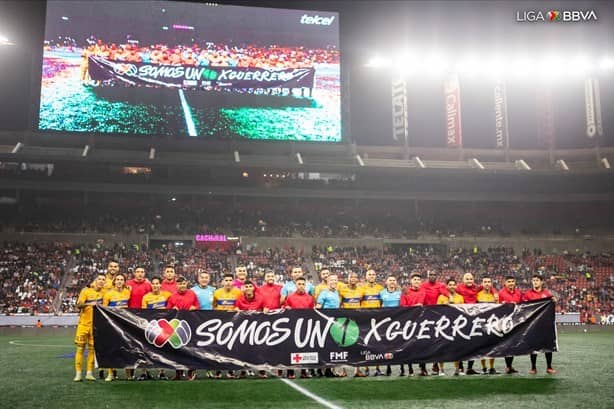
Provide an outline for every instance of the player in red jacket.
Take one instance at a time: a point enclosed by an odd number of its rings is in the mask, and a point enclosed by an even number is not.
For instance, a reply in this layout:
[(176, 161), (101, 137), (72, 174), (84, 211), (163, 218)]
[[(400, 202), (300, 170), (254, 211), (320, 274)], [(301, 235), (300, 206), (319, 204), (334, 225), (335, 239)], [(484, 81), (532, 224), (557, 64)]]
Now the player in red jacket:
[[(524, 293), (523, 298), (524, 301), (540, 300), (541, 299), (553, 298), (552, 294), (548, 290), (543, 288), (543, 277), (537, 273), (532, 276), (532, 288)], [(545, 353), (547, 368), (546, 372), (549, 374), (554, 374), (557, 372), (552, 367), (552, 359), (553, 355), (551, 351)], [(536, 374), (537, 372), (536, 365), (537, 353), (533, 353), (530, 355), (531, 365), (531, 369), (528, 374)]]
[[(438, 299), (440, 295), (444, 295), (445, 297), (449, 297), (449, 293), (445, 283), (436, 281), (437, 275), (436, 271), (432, 270), (427, 270), (427, 281), (423, 282), (420, 288), (425, 291), (425, 300), (424, 305), (436, 305)], [(433, 363), (432, 370), (435, 374), (439, 374), (439, 367), (437, 363)]]
[[(182, 276), (179, 276), (176, 281), (177, 288), (177, 292), (170, 296), (167, 301), (167, 309), (188, 310), (198, 310), (200, 307), (197, 296), (192, 290), (188, 289), (188, 282), (186, 278)], [(196, 371), (192, 369), (188, 370), (187, 378), (191, 381), (196, 379)], [(173, 380), (181, 380), (183, 377), (183, 370), (176, 370), (176, 374)]]
[[(516, 282), (514, 276), (509, 275), (505, 277), (505, 281), (504, 288), (501, 289), (498, 294), (499, 299), (499, 303), (512, 303), (514, 304), (522, 302), (522, 295), (520, 291), (516, 287)], [(505, 374), (512, 374), (519, 372), (513, 368), (512, 365), (514, 357), (512, 356), (506, 356), (505, 359), (506, 367)]]
[(281, 292), (282, 286), (278, 284), (275, 284), (275, 275), (273, 271), (270, 270), (265, 273), (264, 280), (264, 284), (256, 289), (257, 295), (261, 297), (263, 301), (265, 307), (269, 310), (275, 310), (281, 308), (280, 300), (281, 296)]
[[(410, 281), (410, 285), (401, 297), (400, 306), (404, 307), (419, 306), (424, 306), (426, 295), (425, 291), (421, 287), (422, 279), (420, 274), (415, 273), (411, 275)], [(428, 376), (425, 363), (419, 363), (420, 371), (420, 376)], [(413, 369), (411, 361), (408, 365), (408, 375), (413, 377)]]

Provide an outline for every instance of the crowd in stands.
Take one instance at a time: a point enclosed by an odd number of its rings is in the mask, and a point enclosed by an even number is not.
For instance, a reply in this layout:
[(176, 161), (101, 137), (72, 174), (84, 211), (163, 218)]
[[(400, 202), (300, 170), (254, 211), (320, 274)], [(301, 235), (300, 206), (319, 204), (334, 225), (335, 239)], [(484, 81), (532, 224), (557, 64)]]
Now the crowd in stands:
[[(24, 244), (6, 243), (2, 246), (0, 261), (0, 307), (3, 313), (76, 312), (75, 305), (79, 290), (91, 283), (97, 273), (105, 272), (109, 260), (117, 260), (123, 273), (130, 275), (138, 265), (144, 267), (149, 277), (161, 274), (167, 264), (174, 265), (178, 274), (184, 275), (194, 282), (199, 271), (210, 270), (212, 284), (218, 286), (223, 274), (233, 271), (234, 266), (245, 265), (250, 278), (260, 284), (266, 271), (273, 270), (279, 283), (287, 280), (292, 267), (301, 265), (307, 279), (315, 284), (319, 282), (319, 270), (326, 266), (346, 281), (349, 270), (363, 277), (368, 269), (373, 269), (378, 273), (377, 280), (383, 283), (388, 275), (395, 275), (403, 288), (408, 285), (411, 273), (435, 270), (441, 282), (452, 276), (461, 281), (463, 273), (471, 272), (478, 279), (485, 275), (490, 275), (496, 288), (501, 288), (506, 275), (514, 275), (521, 290), (530, 288), (532, 274), (538, 270), (544, 278), (547, 287), (557, 298), (557, 312), (568, 313), (574, 312), (581, 313), (581, 321), (599, 323), (601, 316), (614, 313), (614, 254), (544, 255), (538, 249), (526, 250), (519, 254), (508, 248), (470, 249), (453, 249), (446, 252), (426, 245), (414, 248), (402, 247), (378, 249), (363, 247), (336, 248), (331, 246), (315, 246), (309, 252), (291, 247), (279, 248), (265, 248), (249, 245), (229, 250), (209, 249), (169, 244), (158, 249), (148, 249), (140, 245), (106, 245), (102, 243), (75, 246), (67, 243)], [(59, 310), (52, 310), (51, 306), (65, 274), (68, 274)]]
[(83, 56), (98, 56), (109, 60), (166, 65), (182, 65), (195, 66), (278, 68), (303, 68), (325, 63), (338, 65), (340, 57), (339, 51), (333, 47), (318, 49), (312, 49), (299, 46), (295, 47), (272, 45), (263, 47), (253, 44), (246, 44), (238, 46), (208, 42), (200, 44), (182, 45), (154, 44), (145, 46), (134, 41), (124, 44), (107, 43), (98, 39), (83, 50)]

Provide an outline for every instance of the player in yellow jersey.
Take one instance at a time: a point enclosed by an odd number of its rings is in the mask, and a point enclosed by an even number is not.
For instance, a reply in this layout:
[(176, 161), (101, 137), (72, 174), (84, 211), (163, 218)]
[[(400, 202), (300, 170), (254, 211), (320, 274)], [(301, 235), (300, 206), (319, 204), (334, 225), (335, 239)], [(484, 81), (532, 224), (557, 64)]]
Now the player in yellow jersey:
[[(107, 267), (107, 272), (105, 276), (105, 282), (102, 291), (104, 295), (108, 290), (112, 289), (114, 285), (113, 282), (115, 277), (119, 272), (119, 263), (115, 260), (109, 260)], [(99, 378), (104, 380), (104, 370), (100, 369), (99, 372)], [(94, 288), (94, 282), (89, 286)]]
[[(476, 294), (476, 299), (477, 303), (498, 303), (498, 296), (497, 292), (493, 289), (492, 284), (492, 279), (488, 276), (484, 276), (482, 279), (482, 285), (483, 289)], [(494, 366), (495, 358), (489, 358), (489, 368), (487, 371), (486, 359), (481, 359), (482, 374), (498, 374)]]
[[(234, 278), (232, 274), (224, 274), (222, 282), (222, 287), (214, 291), (213, 298), (213, 309), (220, 311), (234, 311), (236, 306), (236, 302), (242, 294), (241, 290), (233, 286)], [(228, 370), (226, 375), (228, 379), (234, 378), (234, 371)], [(222, 378), (222, 372), (218, 370), (215, 375), (216, 380)]]
[[(463, 304), (464, 300), (463, 296), (457, 293), (456, 290), (457, 284), (454, 278), (450, 277), (446, 283), (446, 287), (449, 293), (449, 297), (442, 294), (438, 295), (437, 304)], [(459, 368), (460, 364), (460, 361), (454, 361), (455, 371), (454, 375), (464, 374), (464, 372), (460, 372)], [(439, 376), (445, 376), (444, 367), (444, 363), (440, 361), (439, 366)]]
[(76, 305), (80, 312), (79, 319), (74, 341), (76, 345), (75, 362), (75, 375), (74, 382), (82, 381), (82, 366), (85, 347), (87, 344), (88, 352), (86, 367), (86, 380), (95, 381), (95, 377), (93, 376), (95, 353), (94, 349), (93, 326), (93, 306), (102, 304), (103, 298), (102, 290), (105, 282), (105, 274), (99, 274), (94, 281), (94, 286), (85, 288), (80, 293)]
[[(103, 297), (103, 306), (118, 308), (127, 308), (130, 297), (130, 290), (125, 285), (126, 280), (124, 275), (120, 273), (115, 275), (113, 283), (114, 283), (114, 287), (106, 292)], [(110, 368), (105, 381), (109, 382), (114, 380), (115, 376), (113, 368)], [(126, 369), (126, 375), (129, 380), (134, 380), (133, 369)]]
[[(171, 294), (170, 292), (161, 290), (162, 279), (158, 276), (151, 278), (150, 282), (153, 290), (143, 296), (141, 308), (144, 309), (166, 309), (167, 301)], [(158, 375), (158, 379), (163, 380), (168, 380), (168, 377), (162, 368)], [(151, 379), (146, 369), (137, 380), (144, 380)]]
[[(365, 275), (365, 283), (360, 287), (364, 293), (361, 302), (361, 308), (381, 308), (382, 303), (381, 302), (380, 294), (384, 287), (376, 282), (377, 275), (374, 269), (368, 269)], [(379, 364), (376, 368), (375, 376), (379, 376), (383, 375), (379, 366)], [(364, 371), (365, 376), (369, 376), (369, 368), (365, 366)]]
[[(361, 302), (363, 298), (363, 292), (362, 288), (358, 287), (358, 277), (357, 273), (350, 271), (348, 274), (348, 284), (342, 289), (339, 292), (341, 299), (341, 308), (346, 309), (357, 309), (361, 307)], [(365, 377), (366, 375), (356, 366), (354, 377)], [(341, 376), (347, 376), (346, 368), (342, 368)]]

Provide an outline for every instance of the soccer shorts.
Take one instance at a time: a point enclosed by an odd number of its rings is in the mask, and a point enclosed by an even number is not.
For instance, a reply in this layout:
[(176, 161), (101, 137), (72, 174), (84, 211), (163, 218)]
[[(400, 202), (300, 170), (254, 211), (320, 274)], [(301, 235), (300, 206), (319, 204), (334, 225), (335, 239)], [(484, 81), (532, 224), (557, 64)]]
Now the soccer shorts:
[(90, 347), (94, 347), (93, 329), (91, 326), (79, 325), (78, 324), (75, 336), (74, 343), (78, 345), (83, 345), (87, 344)]

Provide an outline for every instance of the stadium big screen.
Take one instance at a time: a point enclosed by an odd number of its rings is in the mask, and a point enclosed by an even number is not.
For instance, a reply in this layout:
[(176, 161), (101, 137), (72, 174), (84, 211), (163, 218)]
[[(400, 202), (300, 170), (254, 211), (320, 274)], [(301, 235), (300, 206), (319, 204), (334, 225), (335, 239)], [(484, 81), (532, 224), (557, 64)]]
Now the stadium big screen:
[(116, 134), (185, 136), (210, 139), (250, 139), (341, 142), (341, 93), (338, 13), (175, 2), (125, 1), (48, 1), (47, 6), (39, 119), (39, 130)]

